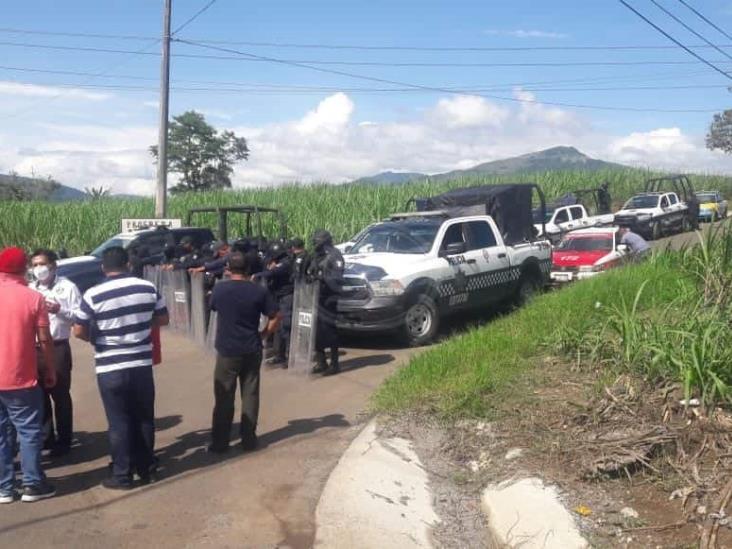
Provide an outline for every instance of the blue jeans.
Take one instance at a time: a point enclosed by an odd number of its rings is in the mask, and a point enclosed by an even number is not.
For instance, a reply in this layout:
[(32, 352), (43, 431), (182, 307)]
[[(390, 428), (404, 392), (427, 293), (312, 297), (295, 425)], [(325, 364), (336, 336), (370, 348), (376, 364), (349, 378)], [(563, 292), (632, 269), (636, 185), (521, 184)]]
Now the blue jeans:
[(154, 405), (155, 393), (152, 366), (144, 366), (97, 374), (97, 380), (109, 427), (109, 443), (113, 466), (112, 473), (119, 482), (128, 483), (132, 481), (132, 475), (136, 472), (141, 477), (150, 473), (155, 464), (154, 447)]
[(32, 388), (12, 390), (0, 390), (0, 492), (6, 493), (13, 490), (15, 477), (13, 464), (15, 449), (11, 433), (13, 427), (17, 432), (17, 436), (19, 440), (22, 472), (22, 482), (24, 486), (36, 486), (42, 483), (46, 478), (41, 467), (41, 453), (43, 446), (43, 436), (44, 398), (42, 389), (37, 386)]

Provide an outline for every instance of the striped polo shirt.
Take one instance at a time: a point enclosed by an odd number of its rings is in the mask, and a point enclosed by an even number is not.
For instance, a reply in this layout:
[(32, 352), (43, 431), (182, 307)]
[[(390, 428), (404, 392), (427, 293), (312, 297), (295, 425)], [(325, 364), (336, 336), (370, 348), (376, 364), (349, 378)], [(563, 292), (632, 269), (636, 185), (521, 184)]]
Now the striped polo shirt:
[(88, 328), (91, 341), (95, 348), (95, 359), (96, 373), (100, 374), (130, 368), (152, 366), (152, 347), (151, 332), (153, 316), (167, 314), (164, 301), (152, 283), (129, 275), (125, 274), (108, 277), (104, 282), (86, 291), (84, 295), (79, 309), (76, 315), (76, 322)]

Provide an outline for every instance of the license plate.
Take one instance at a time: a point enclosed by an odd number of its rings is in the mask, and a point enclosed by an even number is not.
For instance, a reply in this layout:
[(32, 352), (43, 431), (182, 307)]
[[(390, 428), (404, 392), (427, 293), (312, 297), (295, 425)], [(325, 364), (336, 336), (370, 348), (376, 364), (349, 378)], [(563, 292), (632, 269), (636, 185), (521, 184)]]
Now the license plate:
[(572, 273), (553, 273), (552, 276), (555, 280), (560, 281), (571, 281), (572, 277)]

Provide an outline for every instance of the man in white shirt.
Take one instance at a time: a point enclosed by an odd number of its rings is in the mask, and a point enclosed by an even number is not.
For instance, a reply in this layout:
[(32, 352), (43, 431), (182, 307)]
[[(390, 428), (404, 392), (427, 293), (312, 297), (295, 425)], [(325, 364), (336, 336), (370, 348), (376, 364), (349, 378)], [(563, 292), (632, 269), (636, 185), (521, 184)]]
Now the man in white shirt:
[[(31, 260), (33, 280), (30, 287), (43, 295), (49, 315), (51, 336), (53, 340), (57, 375), (57, 384), (51, 389), (45, 391), (45, 415), (44, 430), (46, 434), (46, 447), (50, 447), (52, 457), (59, 457), (69, 453), (71, 445), (73, 430), (73, 406), (70, 392), (72, 363), (72, 358), (69, 340), (74, 319), (81, 302), (81, 295), (75, 284), (66, 278), (57, 275), (57, 254), (51, 250), (39, 249), (33, 253)], [(38, 353), (39, 372), (43, 372), (45, 368), (41, 353)]]

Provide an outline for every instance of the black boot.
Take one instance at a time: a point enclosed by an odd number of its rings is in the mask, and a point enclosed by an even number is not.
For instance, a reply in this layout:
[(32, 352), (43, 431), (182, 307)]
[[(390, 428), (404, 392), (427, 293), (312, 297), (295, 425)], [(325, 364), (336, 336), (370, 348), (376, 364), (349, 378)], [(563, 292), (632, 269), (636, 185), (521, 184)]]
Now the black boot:
[(328, 366), (325, 355), (324, 351), (316, 351), (315, 356), (316, 364), (311, 371), (311, 373), (316, 374), (320, 374), (324, 373), (328, 370)]
[(327, 371), (322, 374), (328, 376), (337, 374), (340, 372), (339, 359), (339, 350), (336, 346), (331, 349), (331, 361), (330, 366)]

